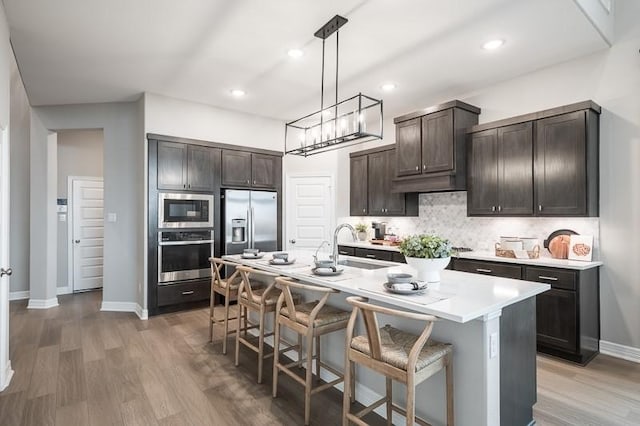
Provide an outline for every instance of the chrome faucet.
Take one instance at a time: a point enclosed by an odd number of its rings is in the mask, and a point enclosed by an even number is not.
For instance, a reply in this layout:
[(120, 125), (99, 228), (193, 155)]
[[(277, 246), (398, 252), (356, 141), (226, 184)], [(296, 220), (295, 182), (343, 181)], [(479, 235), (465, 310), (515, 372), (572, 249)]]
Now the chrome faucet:
[(354, 241), (357, 241), (357, 235), (355, 230), (351, 224), (344, 223), (337, 226), (334, 232), (333, 241), (333, 253), (332, 258), (334, 267), (338, 267), (338, 258), (339, 254), (338, 245), (338, 237), (339, 231), (343, 228), (348, 228), (351, 232)]

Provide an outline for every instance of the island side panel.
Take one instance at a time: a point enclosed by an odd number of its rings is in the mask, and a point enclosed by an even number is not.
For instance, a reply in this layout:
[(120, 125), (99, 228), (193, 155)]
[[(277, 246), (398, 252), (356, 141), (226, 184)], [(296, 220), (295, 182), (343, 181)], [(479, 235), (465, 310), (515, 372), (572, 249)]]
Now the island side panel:
[(533, 414), (532, 409), (537, 400), (536, 361), (536, 299), (533, 297), (503, 308), (500, 324), (500, 397), (501, 401), (500, 410), (501, 425), (506, 426), (529, 425), (533, 420)]

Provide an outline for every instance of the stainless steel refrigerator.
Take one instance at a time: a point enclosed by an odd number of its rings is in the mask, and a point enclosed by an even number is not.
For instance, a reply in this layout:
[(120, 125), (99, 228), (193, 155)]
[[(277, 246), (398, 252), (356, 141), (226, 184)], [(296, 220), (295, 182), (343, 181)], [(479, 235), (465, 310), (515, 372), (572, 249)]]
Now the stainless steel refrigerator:
[(223, 250), (224, 254), (241, 254), (245, 248), (254, 248), (263, 251), (277, 251), (277, 193), (268, 191), (233, 190), (228, 189), (223, 191), (223, 227), (224, 243)]

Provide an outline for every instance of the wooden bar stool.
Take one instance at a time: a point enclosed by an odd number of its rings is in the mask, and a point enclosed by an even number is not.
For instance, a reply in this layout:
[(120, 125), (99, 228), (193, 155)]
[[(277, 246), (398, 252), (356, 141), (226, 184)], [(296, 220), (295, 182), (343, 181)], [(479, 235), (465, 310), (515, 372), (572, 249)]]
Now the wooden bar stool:
[[(273, 356), (275, 353), (264, 354), (264, 338), (274, 334), (273, 332), (265, 334), (265, 321), (267, 313), (273, 313), (275, 322), (275, 312), (278, 299), (281, 294), (281, 290), (276, 288), (274, 279), (279, 275), (253, 269), (245, 266), (237, 266), (236, 269), (240, 274), (241, 278), (241, 283), (239, 289), (238, 306), (240, 319), (237, 324), (236, 336), (235, 359), (235, 365), (239, 366), (239, 351), (241, 343), (258, 353), (258, 383), (262, 383), (262, 376), (264, 360)], [(261, 287), (252, 284), (250, 277), (251, 273), (257, 275), (268, 278), (272, 282), (265, 286), (260, 283)], [(257, 327), (259, 330), (257, 346), (249, 341), (246, 331)], [(257, 325), (249, 322), (248, 317), (248, 311), (252, 311), (259, 314), (259, 321)], [(281, 350), (283, 352), (293, 349), (288, 347)], [(241, 337), (240, 330), (245, 331)]]
[[(354, 308), (349, 321), (346, 336), (345, 389), (343, 396), (343, 426), (352, 422), (359, 425), (367, 425), (360, 418), (385, 403), (387, 410), (387, 424), (392, 425), (392, 411), (397, 411), (406, 417), (406, 424), (413, 426), (415, 421), (421, 425), (430, 425), (425, 420), (415, 417), (415, 387), (420, 383), (444, 368), (446, 384), (446, 414), (448, 426), (454, 425), (453, 393), (452, 346), (429, 339), (434, 323), (438, 318), (430, 315), (401, 311), (374, 305), (367, 303), (367, 299), (353, 296), (346, 299)], [(357, 413), (350, 413), (350, 405), (355, 398), (353, 363), (357, 363), (384, 375), (386, 379), (386, 396)], [(376, 314), (379, 313), (426, 322), (424, 330), (419, 336), (404, 332), (388, 325), (379, 329)], [(394, 404), (392, 400), (392, 379), (406, 384), (406, 410)], [(362, 313), (367, 334), (353, 337), (355, 323), (359, 312)]]
[[(273, 397), (277, 396), (278, 373), (282, 371), (305, 387), (305, 425), (309, 425), (311, 395), (329, 388), (342, 381), (344, 377), (341, 372), (321, 362), (320, 352), (320, 337), (325, 334), (344, 329), (351, 313), (325, 304), (329, 295), (340, 291), (324, 287), (308, 285), (280, 277), (275, 280), (282, 291), (278, 301), (276, 311), (274, 360), (273, 369)], [(282, 365), (279, 360), (279, 345), (281, 326), (287, 327), (306, 339), (306, 358), (302, 359), (302, 348), (298, 346), (298, 361)], [(320, 380), (320, 367), (324, 368), (339, 377), (331, 382), (312, 388), (312, 362), (314, 358), (316, 362), (316, 377)], [(290, 289), (293, 288), (322, 294), (321, 300), (305, 303), (296, 303)], [(292, 367), (305, 365), (306, 363), (306, 375), (304, 380), (291, 370)], [(315, 337), (315, 356), (313, 352), (313, 341)]]
[[(209, 316), (210, 320), (209, 327), (210, 342), (213, 342), (213, 331), (214, 325), (223, 324), (222, 353), (227, 354), (227, 337), (231, 334), (236, 332), (236, 330), (229, 331), (229, 321), (238, 319), (238, 316), (229, 318), (230, 308), (230, 301), (236, 299), (241, 281), (241, 276), (237, 270), (231, 276), (226, 279), (221, 278), (221, 270), (226, 265), (230, 265), (237, 266), (237, 264), (213, 257), (209, 259), (211, 264), (212, 276), (212, 280), (210, 298), (210, 312)], [(216, 293), (224, 297), (224, 303), (223, 318), (219, 320), (215, 320), (214, 313)]]

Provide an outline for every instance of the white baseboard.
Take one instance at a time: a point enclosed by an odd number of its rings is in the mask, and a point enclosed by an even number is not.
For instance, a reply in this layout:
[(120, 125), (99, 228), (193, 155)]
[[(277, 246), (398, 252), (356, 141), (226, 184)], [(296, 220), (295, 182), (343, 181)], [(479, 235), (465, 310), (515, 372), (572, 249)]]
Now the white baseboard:
[(62, 287), (57, 287), (57, 295), (63, 295), (70, 294), (72, 293), (71, 288), (70, 286), (66, 286)]
[(0, 392), (7, 388), (9, 385), (14, 373), (14, 371), (11, 366), (11, 362), (9, 359), (5, 367), (5, 370), (1, 376), (0, 374), (0, 379), (4, 379), (0, 381)]
[(622, 345), (616, 343), (600, 340), (600, 353), (638, 363), (640, 363), (640, 348)]
[(101, 311), (124, 312), (128, 312), (137, 313), (137, 303), (133, 302), (119, 302), (103, 301), (101, 307)]
[(28, 304), (27, 309), (47, 309), (58, 306), (58, 301), (57, 296), (49, 299), (30, 299)]
[(136, 303), (136, 313), (141, 320), (148, 320), (148, 311), (147, 309), (143, 309), (140, 305)]
[(22, 300), (29, 299), (30, 293), (29, 289), (25, 291), (20, 291), (10, 292), (9, 295), (9, 300), (11, 301), (18, 300)]

